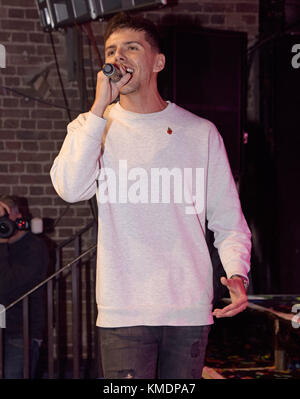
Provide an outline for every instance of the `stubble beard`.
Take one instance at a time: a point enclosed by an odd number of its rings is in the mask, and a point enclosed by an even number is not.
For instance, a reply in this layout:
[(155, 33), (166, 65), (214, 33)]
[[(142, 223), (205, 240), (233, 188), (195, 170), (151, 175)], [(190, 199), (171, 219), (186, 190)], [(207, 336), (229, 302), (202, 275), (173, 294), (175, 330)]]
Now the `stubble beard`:
[(139, 87), (139, 85), (138, 84), (130, 85), (130, 81), (120, 89), (120, 94), (122, 95), (126, 95), (131, 94), (137, 91)]
[(124, 88), (126, 87), (120, 89), (120, 94), (123, 95), (128, 95), (133, 93), (134, 91), (135, 93), (135, 90), (131, 88)]

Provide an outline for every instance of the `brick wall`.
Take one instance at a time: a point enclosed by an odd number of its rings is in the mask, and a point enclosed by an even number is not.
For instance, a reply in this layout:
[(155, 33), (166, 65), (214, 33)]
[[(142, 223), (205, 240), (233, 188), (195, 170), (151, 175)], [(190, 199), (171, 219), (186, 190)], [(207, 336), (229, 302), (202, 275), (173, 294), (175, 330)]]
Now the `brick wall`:
[[(60, 148), (66, 133), (68, 118), (67, 112), (63, 109), (52, 107), (19, 95), (6, 89), (0, 88), (0, 109), (1, 113), (0, 128), (0, 193), (16, 194), (27, 197), (32, 215), (55, 219), (64, 212), (67, 204), (56, 195), (50, 180), (49, 173), (52, 163)], [(34, 0), (0, 0), (0, 43), (5, 45), (7, 53), (7, 67), (0, 70), (0, 85), (34, 95), (27, 82), (30, 77), (54, 61), (49, 36), (41, 30), (40, 24)], [(248, 32), (249, 45), (256, 39), (258, 30), (258, 0), (206, 0), (177, 0), (163, 10), (153, 10), (143, 14), (158, 22), (170, 20), (174, 24), (187, 16), (195, 23), (204, 27), (244, 31)], [(72, 204), (50, 236), (57, 241), (67, 238), (75, 231), (84, 226), (92, 218), (88, 201)], [(65, 40), (62, 33), (54, 31), (53, 35), (62, 75), (70, 107), (78, 110), (80, 106), (77, 83), (68, 81), (65, 59)], [(64, 106), (63, 99), (55, 67), (52, 65), (49, 71), (48, 80), (52, 92), (44, 100)], [(89, 87), (88, 102), (92, 103), (93, 98), (91, 69), (89, 68), (87, 39), (84, 35), (86, 75)], [(94, 22), (92, 26), (100, 48), (102, 50), (104, 23)], [(79, 111), (73, 111), (70, 117), (75, 118)], [(94, 64), (97, 65), (97, 59), (94, 53)]]
[[(3, 86), (36, 97), (28, 83), (31, 77), (49, 66), (48, 80), (51, 92), (43, 100), (61, 106), (65, 105), (63, 99), (58, 77), (56, 72), (49, 34), (42, 32), (34, 0), (0, 0), (0, 43), (5, 45), (7, 53), (6, 68), (0, 70), (0, 194), (14, 194), (27, 197), (32, 215), (55, 220), (63, 215), (53, 232), (47, 235), (56, 242), (66, 239), (93, 219), (88, 201), (73, 204), (67, 209), (68, 204), (58, 197), (52, 186), (49, 173), (53, 161), (62, 145), (66, 132), (66, 126), (69, 120), (66, 110), (35, 101), (3, 88)], [(141, 13), (157, 22), (169, 24), (178, 24), (188, 17), (191, 22), (206, 28), (235, 30), (248, 32), (249, 46), (256, 39), (258, 31), (258, 0), (205, 0), (177, 0), (164, 9)], [(59, 32), (54, 32), (53, 36), (63, 81), (71, 112), (71, 120), (78, 115), (80, 107), (79, 92), (76, 82), (69, 82), (66, 66), (65, 36)], [(68, 347), (67, 351), (70, 356), (72, 345), (72, 327), (71, 312), (72, 300), (70, 294), (70, 275), (67, 275), (65, 288), (66, 330), (60, 333), (65, 337)], [(89, 59), (90, 55), (87, 37), (83, 32), (85, 72), (88, 86), (88, 106), (93, 102), (93, 77), (96, 73), (96, 67), (93, 75), (90, 66)], [(105, 23), (93, 22), (92, 26), (101, 52)], [(85, 355), (87, 346), (85, 342), (89, 328), (83, 328), (83, 352)], [(70, 260), (73, 250), (70, 245), (65, 252)], [(98, 66), (98, 58), (93, 51), (93, 65)], [(82, 299), (84, 320), (86, 301)], [(84, 242), (88, 243), (92, 236), (88, 235)]]

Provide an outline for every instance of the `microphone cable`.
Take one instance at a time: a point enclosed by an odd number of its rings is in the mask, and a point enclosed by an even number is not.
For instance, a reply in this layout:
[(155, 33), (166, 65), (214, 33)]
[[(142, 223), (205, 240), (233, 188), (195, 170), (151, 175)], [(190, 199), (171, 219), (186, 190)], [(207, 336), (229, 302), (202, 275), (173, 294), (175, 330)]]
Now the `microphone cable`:
[(62, 79), (58, 62), (54, 43), (53, 36), (51, 31), (49, 31), (50, 39), (53, 53), (55, 61), (57, 72), (59, 79), (62, 92), (68, 115), (69, 121), (71, 122), (72, 120), (68, 102), (65, 91)]

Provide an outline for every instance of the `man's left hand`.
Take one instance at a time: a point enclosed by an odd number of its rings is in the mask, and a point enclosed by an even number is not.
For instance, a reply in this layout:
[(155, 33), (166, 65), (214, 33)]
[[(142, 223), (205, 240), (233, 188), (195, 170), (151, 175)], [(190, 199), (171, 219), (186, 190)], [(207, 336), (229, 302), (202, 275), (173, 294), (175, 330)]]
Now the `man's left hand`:
[(230, 279), (224, 278), (226, 277), (221, 277), (221, 283), (228, 288), (230, 294), (231, 300), (231, 304), (230, 304), (222, 309), (218, 309), (218, 308), (213, 311), (213, 315), (218, 318), (226, 317), (230, 317), (235, 315), (246, 309), (248, 304), (248, 300), (245, 288), (243, 282), (239, 277), (235, 277)]

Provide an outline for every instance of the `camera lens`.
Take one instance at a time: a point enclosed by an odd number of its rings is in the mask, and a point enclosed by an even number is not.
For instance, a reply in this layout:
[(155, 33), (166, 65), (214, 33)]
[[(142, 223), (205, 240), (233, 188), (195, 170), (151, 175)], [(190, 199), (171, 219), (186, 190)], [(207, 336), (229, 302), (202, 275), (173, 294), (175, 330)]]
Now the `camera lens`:
[(2, 217), (0, 217), (0, 238), (8, 238), (12, 236), (15, 230), (15, 225), (8, 217), (4, 216)]
[(4, 235), (8, 233), (9, 229), (8, 225), (5, 223), (0, 223), (0, 232), (1, 236), (3, 233)]

